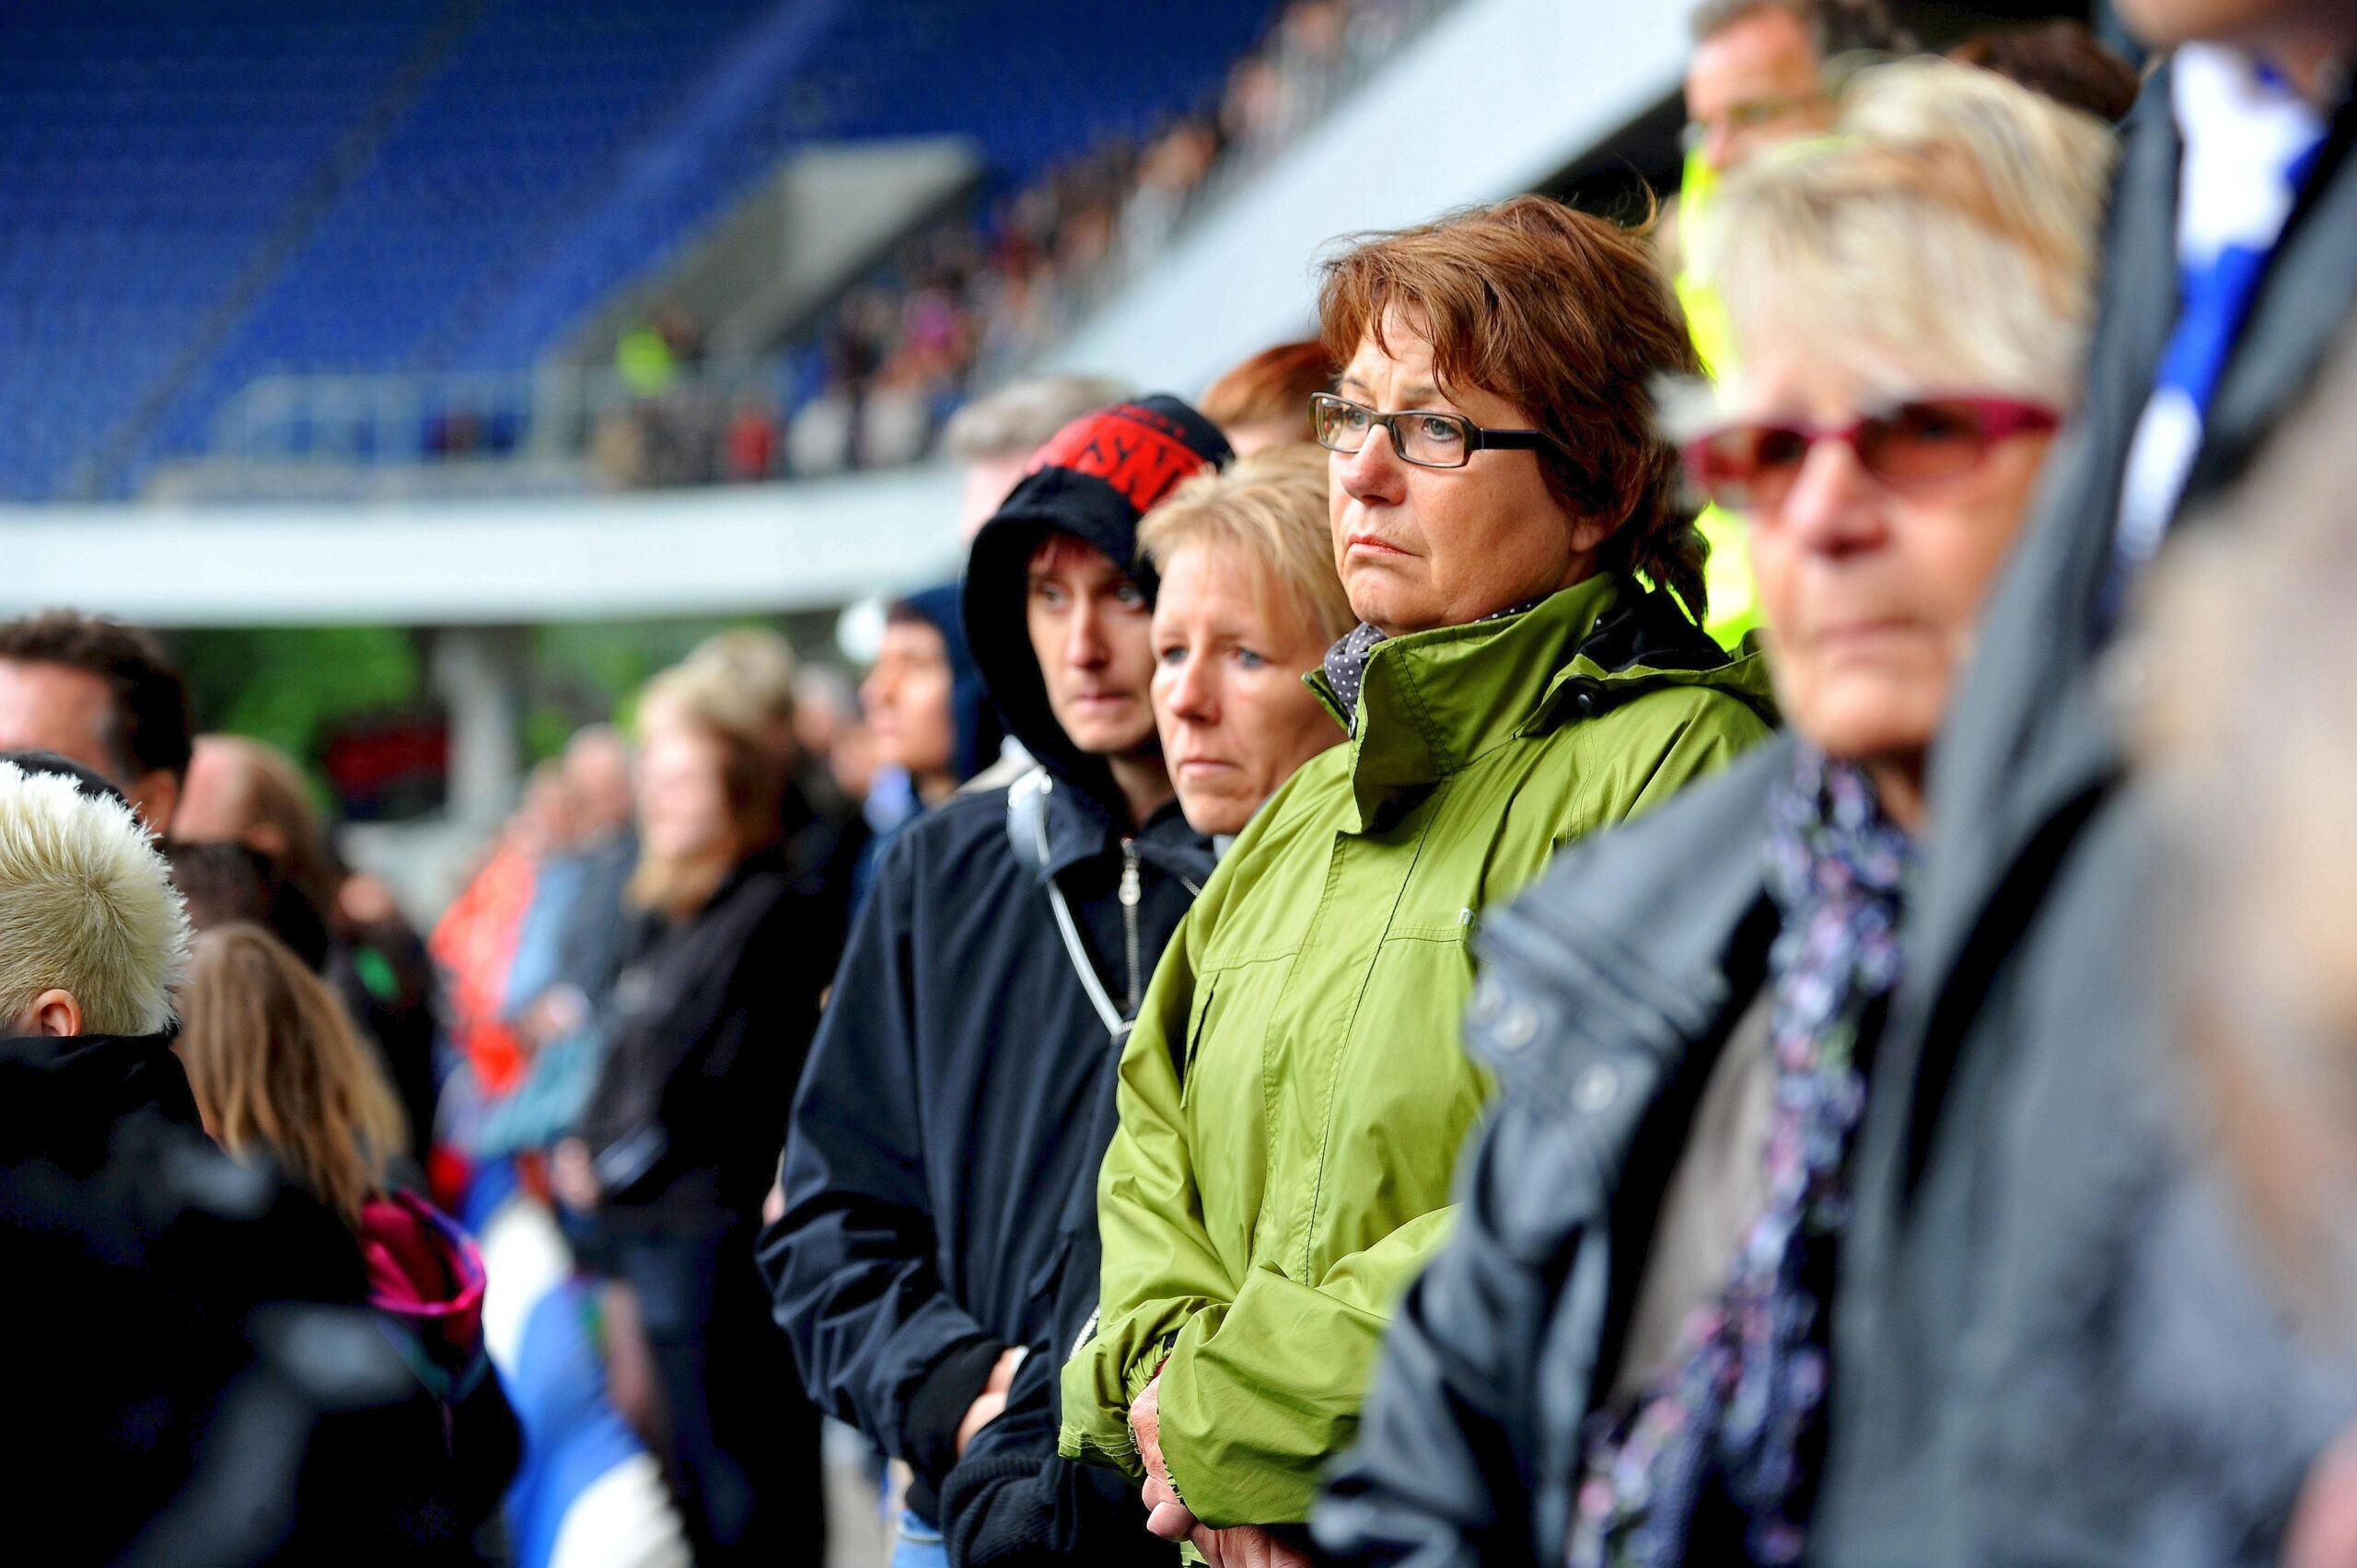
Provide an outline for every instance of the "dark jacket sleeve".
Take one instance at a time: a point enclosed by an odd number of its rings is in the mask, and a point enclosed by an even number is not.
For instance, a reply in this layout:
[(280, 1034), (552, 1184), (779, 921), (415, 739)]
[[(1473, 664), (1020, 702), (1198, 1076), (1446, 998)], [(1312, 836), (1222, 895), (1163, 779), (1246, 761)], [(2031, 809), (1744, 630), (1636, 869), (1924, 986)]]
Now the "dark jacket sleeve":
[(858, 1427), (931, 1484), (950, 1468), (956, 1429), (1003, 1347), (948, 1295), (939, 1275), (921, 1136), (911, 950), (916, 860), (905, 835), (887, 857), (850, 939), (794, 1103), (782, 1176), (785, 1212), (761, 1237), (759, 1260), (772, 1294), (775, 1318), (792, 1342), (807, 1390), (819, 1408)]
[(1050, 1568), (1078, 1562), (1114, 1568), (1155, 1568), (1178, 1562), (1177, 1548), (1148, 1534), (1137, 1483), (1117, 1470), (1058, 1458), (1060, 1347), (1036, 1345), (1016, 1373), (1004, 1413), (982, 1428), (940, 1488), (941, 1523), (952, 1568)]
[[(1547, 1139), (1532, 1115), (1508, 1102), (1476, 1139), (1460, 1181), (1461, 1210), (1457, 1230), (1406, 1295), (1394, 1318), (1365, 1403), (1356, 1442), (1329, 1476), (1312, 1524), (1318, 1545), (1338, 1562), (1446, 1568), (1535, 1560), (1529, 1531), (1529, 1481), (1538, 1419), (1534, 1393), (1550, 1313), (1550, 1280), (1602, 1276), (1602, 1270), (1559, 1271), (1549, 1260), (1515, 1256), (1503, 1237), (1499, 1209), (1562, 1157), (1561, 1141)], [(1605, 1242), (1593, 1228), (1569, 1238), (1565, 1254)]]

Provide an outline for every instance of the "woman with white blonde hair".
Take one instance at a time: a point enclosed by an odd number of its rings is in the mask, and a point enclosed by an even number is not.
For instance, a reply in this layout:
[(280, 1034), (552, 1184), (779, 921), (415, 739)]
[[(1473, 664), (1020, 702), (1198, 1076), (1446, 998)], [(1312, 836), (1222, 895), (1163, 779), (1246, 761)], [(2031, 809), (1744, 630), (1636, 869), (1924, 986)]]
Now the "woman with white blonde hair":
[(1912, 61), (1861, 72), (1842, 92), (1829, 135), (1759, 160), (1725, 183), (1701, 260), (1724, 300), (1738, 366), (1714, 392), (1697, 387), (1673, 416), (1695, 485), (1743, 519), (1786, 733), (1641, 821), (1587, 844), (1486, 926), (1477, 944), (1488, 961), (1468, 1013), (1468, 1044), (1501, 1078), (1500, 1108), (1460, 1171), (1460, 1225), (1397, 1318), (1361, 1431), (1316, 1520), (1319, 1540), (1343, 1562), (1567, 1561), (1574, 1564), (1789, 1563), (1802, 1556), (1826, 1446), (1829, 1296), (1842, 1246), (1850, 1154), (1884, 1013), (1902, 964), (1896, 935), (1922, 812), (1923, 759), (1968, 648), (1979, 601), (2007, 551), (2054, 433), (2069, 415), (2090, 322), (2096, 231), (2111, 150), (2106, 128), (1986, 72)]

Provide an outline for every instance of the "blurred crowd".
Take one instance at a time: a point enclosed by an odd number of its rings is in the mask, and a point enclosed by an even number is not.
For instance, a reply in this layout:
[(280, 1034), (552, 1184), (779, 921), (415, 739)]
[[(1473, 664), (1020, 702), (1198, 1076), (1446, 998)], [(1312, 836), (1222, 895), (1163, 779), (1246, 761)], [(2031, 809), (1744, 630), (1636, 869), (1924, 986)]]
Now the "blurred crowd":
[(975, 389), (996, 386), (1052, 345), (1083, 311), (1165, 248), (1201, 203), (1289, 146), (1348, 87), (1441, 10), (1447, 0), (1293, 0), (1275, 17), (1263, 45), (1237, 63), (1218, 100), (1142, 139), (1116, 136), (981, 211), (961, 214), (912, 236), (884, 271), (849, 290), (805, 352), (771, 386), (737, 386), (733, 377), (701, 375), (702, 336), (691, 316), (675, 304), (658, 308), (618, 340), (616, 367), (639, 395), (598, 422), (590, 450), (604, 481), (622, 487), (733, 482), (903, 466), (930, 455), (954, 411)]
[(421, 936), (377, 882), (344, 868), (299, 768), (251, 739), (198, 732), (169, 658), (138, 629), (61, 610), (0, 630), (0, 1235), (24, 1284), (2, 1304), (36, 1444), (4, 1473), (38, 1561), (616, 1563), (888, 1561), (893, 1568), (1097, 1565), (2357, 1564), (2357, 1261), (2346, 1202), (2357, 1158), (2357, 842), (2345, 807), (2357, 715), (2335, 674), (2357, 579), (2345, 425), (2357, 407), (2357, 10), (2279, 0), (2124, 0), (2154, 60), (2142, 74), (2066, 23), (1919, 54), (1874, 0), (1712, 0), (1692, 20), (1689, 159), (1675, 217), (1636, 230), (1530, 195), (1351, 240), (1320, 263), (1317, 338), (1255, 354), (1192, 399), (1075, 377), (1014, 381), (958, 410), (964, 572), (896, 595), (858, 686), (762, 629), (718, 633), (539, 768), (460, 895)]

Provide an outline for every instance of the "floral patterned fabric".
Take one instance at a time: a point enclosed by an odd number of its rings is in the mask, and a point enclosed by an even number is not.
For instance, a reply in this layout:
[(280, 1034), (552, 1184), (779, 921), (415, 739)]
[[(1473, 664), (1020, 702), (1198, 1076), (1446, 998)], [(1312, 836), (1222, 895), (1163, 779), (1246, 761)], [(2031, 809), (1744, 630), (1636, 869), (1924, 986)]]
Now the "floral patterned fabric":
[(1836, 1249), (1848, 1215), (1847, 1156), (1864, 1108), (1872, 1035), (1901, 965), (1896, 929), (1911, 858), (1910, 840), (1883, 813), (1872, 786), (1856, 768), (1804, 747), (1792, 779), (1768, 806), (1768, 888), (1783, 919), (1770, 958), (1776, 1097), (1765, 1151), (1769, 1198), (1744, 1240), (1723, 1294), (1690, 1320), (1671, 1371), (1631, 1407), (1599, 1414), (1587, 1437), (1586, 1469), (1567, 1559), (1573, 1568), (1660, 1568), (1685, 1562), (1784, 1564), (1799, 1561), (1824, 1449), (1822, 1402), (1829, 1381), (1826, 1319)]

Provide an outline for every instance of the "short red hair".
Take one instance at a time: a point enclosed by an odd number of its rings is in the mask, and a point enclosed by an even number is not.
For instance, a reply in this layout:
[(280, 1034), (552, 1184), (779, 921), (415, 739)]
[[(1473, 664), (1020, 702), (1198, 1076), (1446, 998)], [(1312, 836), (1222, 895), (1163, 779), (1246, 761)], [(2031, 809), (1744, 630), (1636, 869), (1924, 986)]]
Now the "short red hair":
[(1538, 196), (1522, 196), (1411, 228), (1364, 236), (1324, 264), (1319, 309), (1322, 340), (1332, 363), (1344, 364), (1368, 338), (1385, 348), (1388, 324), (1408, 323), (1429, 339), (1442, 386), (1480, 389), (1515, 403), (1553, 442), (1538, 452), (1550, 492), (1575, 516), (1602, 519), (1614, 529), (1599, 553), (1604, 570), (1642, 573), (1678, 595), (1697, 621), (1708, 615), (1702, 567), (1708, 550), (1685, 503), (1678, 457), (1655, 427), (1652, 387), (1657, 378), (1701, 374), (1682, 315), (1639, 234)]
[(1332, 390), (1336, 364), (1323, 342), (1312, 340), (1282, 344), (1259, 352), (1225, 372), (1208, 388), (1198, 403), (1199, 411), (1225, 431), (1289, 420), (1299, 427), (1299, 439), (1315, 438), (1308, 405), (1312, 395)]

